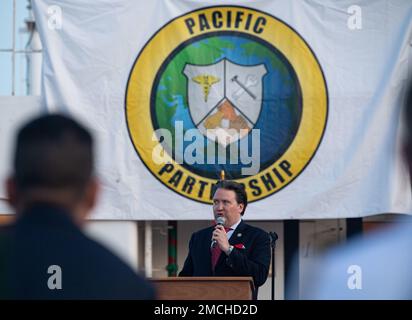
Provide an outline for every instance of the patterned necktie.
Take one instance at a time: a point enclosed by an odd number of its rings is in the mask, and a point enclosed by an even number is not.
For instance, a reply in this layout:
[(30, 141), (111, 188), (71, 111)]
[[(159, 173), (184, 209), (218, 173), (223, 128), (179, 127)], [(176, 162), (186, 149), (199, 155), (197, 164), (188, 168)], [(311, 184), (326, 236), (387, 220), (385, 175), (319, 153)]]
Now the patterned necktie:
[[(215, 267), (218, 261), (222, 251), (221, 250), (218, 244), (215, 244), (217, 245), (213, 248), (211, 248), (211, 261), (212, 269), (214, 272), (215, 268)], [(229, 228), (226, 228), (225, 226), (225, 229), (226, 233), (231, 230), (233, 229)]]

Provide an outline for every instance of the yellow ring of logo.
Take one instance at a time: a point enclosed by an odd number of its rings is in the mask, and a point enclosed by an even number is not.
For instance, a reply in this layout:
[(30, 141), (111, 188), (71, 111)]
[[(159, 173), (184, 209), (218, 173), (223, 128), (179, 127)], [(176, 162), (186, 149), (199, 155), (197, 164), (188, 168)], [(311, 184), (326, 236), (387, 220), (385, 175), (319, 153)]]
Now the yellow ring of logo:
[[(136, 59), (129, 78), (126, 95), (126, 118), (132, 142), (140, 158), (155, 177), (168, 187), (180, 194), (191, 199), (205, 203), (211, 203), (210, 191), (216, 180), (203, 177), (193, 173), (174, 161), (171, 157), (167, 156), (174, 171), (160, 173), (165, 164), (157, 164), (153, 161), (152, 151), (160, 142), (152, 138), (154, 130), (150, 113), (151, 91), (157, 72), (171, 52), (184, 42), (194, 37), (212, 32), (225, 31), (234, 31), (252, 35), (260, 38), (270, 43), (275, 47), (288, 59), (294, 70), (301, 86), (302, 102), (302, 114), (300, 126), (292, 144), (280, 158), (270, 166), (256, 175), (243, 178), (236, 181), (246, 184), (249, 202), (259, 200), (275, 193), (287, 185), (299, 175), (310, 161), (319, 146), (326, 126), (328, 102), (326, 85), (320, 65), (306, 42), (290, 27), (283, 22), (263, 12), (243, 7), (233, 6), (216, 6), (196, 10), (176, 18), (165, 25), (149, 40)], [(187, 19), (199, 20), (199, 15), (211, 22), (215, 15), (219, 11), (219, 17), (235, 16), (236, 12), (242, 12), (245, 17), (251, 15), (252, 22), (259, 18), (265, 19), (265, 26), (257, 32), (243, 21), (237, 25), (225, 23), (217, 27), (210, 23), (208, 30), (203, 30), (198, 26), (193, 26), (190, 30), (187, 25)], [(280, 171), (282, 164), (285, 160), (292, 165), (289, 171), (293, 174), (284, 176), (270, 191), (260, 178)], [(188, 177), (203, 182), (192, 185), (189, 192), (182, 187)], [(170, 184), (170, 179), (179, 169), (179, 185)], [(257, 192), (258, 188), (264, 192)]]

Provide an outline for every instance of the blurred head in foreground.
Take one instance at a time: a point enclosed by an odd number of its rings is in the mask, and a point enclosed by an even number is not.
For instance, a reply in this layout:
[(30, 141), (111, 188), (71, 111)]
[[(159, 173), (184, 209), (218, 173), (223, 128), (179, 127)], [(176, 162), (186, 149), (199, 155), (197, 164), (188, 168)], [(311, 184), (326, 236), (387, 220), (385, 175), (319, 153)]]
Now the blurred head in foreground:
[(93, 174), (93, 141), (89, 132), (74, 120), (62, 115), (44, 115), (24, 125), (19, 131), (17, 136), (13, 164), (13, 172), (6, 182), (6, 187), (10, 204), (15, 208), (17, 214), (20, 214), (33, 205), (39, 203), (49, 204), (63, 207), (73, 214), (74, 221), (79, 224), (83, 221), (85, 216), (95, 205), (98, 189), (98, 185)]

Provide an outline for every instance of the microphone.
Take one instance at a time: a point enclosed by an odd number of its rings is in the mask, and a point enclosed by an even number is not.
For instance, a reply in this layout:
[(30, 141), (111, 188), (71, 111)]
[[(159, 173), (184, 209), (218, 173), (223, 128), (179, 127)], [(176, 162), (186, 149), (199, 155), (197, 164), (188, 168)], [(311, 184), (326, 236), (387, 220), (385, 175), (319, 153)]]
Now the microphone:
[[(222, 226), (224, 225), (226, 221), (225, 217), (221, 216), (218, 216), (216, 220), (216, 224), (218, 225), (222, 225)], [(213, 239), (211, 243), (211, 248), (215, 248), (217, 243), (217, 241)]]
[(278, 238), (278, 236), (276, 232), (269, 232), (270, 239), (271, 245), (274, 249), (275, 248), (276, 242), (276, 241)]

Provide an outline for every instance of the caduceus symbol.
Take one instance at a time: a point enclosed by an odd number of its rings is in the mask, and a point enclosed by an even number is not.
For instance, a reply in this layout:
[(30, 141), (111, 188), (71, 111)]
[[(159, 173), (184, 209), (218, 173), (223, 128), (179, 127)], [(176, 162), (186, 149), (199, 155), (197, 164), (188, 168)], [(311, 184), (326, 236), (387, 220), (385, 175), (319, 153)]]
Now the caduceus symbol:
[(216, 83), (220, 81), (220, 79), (219, 78), (212, 75), (204, 74), (203, 75), (199, 75), (197, 76), (192, 78), (192, 82), (193, 81), (196, 83), (200, 84), (203, 90), (204, 98), (205, 102), (207, 102), (208, 96), (209, 95), (211, 86)]

